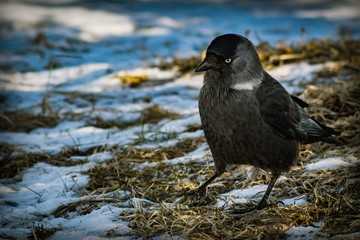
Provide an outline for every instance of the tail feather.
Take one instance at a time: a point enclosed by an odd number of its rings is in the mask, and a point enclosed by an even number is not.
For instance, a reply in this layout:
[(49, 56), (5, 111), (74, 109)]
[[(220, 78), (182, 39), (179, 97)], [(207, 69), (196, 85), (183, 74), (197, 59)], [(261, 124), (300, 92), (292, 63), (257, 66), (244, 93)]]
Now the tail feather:
[(308, 106), (308, 104), (302, 100), (294, 96), (291, 96), (297, 108), (299, 115), (300, 120), (297, 124), (295, 129), (295, 133), (302, 144), (308, 144), (321, 141), (324, 142), (337, 145), (337, 146), (342, 145), (346, 143), (338, 140), (333, 137), (335, 136), (339, 136), (341, 133), (323, 124), (311, 117), (305, 112), (303, 108)]
[(320, 141), (332, 144), (335, 144), (337, 146), (341, 146), (346, 144), (346, 142), (337, 140), (337, 139), (329, 137), (322, 137), (318, 140)]
[(340, 134), (341, 133), (337, 131), (332, 128), (328, 127), (325, 125), (319, 122), (312, 118), (313, 121), (321, 127), (324, 131), (325, 132), (330, 136), (330, 135), (334, 135), (339, 136)]
[(339, 136), (340, 134), (341, 133), (337, 131), (332, 128), (328, 127), (321, 123), (313, 119), (310, 120), (312, 120), (317, 124), (321, 133), (319, 135), (318, 131), (317, 134), (312, 135), (311, 132), (308, 136), (306, 143), (311, 143), (320, 141), (328, 143), (337, 145), (338, 146), (344, 145), (347, 142), (340, 141), (334, 138), (334, 136)]

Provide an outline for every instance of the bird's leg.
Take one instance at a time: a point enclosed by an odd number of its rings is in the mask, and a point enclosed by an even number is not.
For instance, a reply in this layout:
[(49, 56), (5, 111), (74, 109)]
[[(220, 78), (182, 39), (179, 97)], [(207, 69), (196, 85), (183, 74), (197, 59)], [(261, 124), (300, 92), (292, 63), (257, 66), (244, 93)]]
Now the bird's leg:
[(263, 197), (255, 208), (255, 209), (260, 210), (264, 208), (268, 205), (267, 201), (269, 196), (276, 181), (280, 175), (281, 174), (275, 173), (277, 174), (273, 174), (269, 184), (265, 193)]
[(206, 189), (209, 184), (220, 175), (216, 172), (213, 176), (204, 183), (198, 187), (195, 191), (190, 192), (188, 195), (195, 195), (199, 197), (197, 198), (199, 198), (203, 197), (206, 193)]
[(218, 175), (216, 172), (213, 176), (204, 183), (198, 187), (198, 189), (196, 191), (197, 194), (204, 195), (202, 194), (206, 193), (206, 189), (208, 185), (218, 177)]
[(256, 206), (244, 209), (237, 209), (234, 211), (233, 212), (237, 214), (242, 214), (250, 212), (256, 210), (260, 210), (264, 208), (268, 205), (267, 201), (272, 189), (273, 188), (276, 181), (280, 175), (281, 174), (275, 173), (277, 174), (273, 174), (269, 184), (263, 197), (260, 201)]

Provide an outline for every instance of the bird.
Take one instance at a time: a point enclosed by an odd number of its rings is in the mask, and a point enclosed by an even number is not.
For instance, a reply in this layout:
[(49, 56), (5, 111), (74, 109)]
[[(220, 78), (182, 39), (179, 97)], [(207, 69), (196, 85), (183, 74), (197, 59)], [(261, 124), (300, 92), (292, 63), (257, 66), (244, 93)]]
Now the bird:
[(319, 141), (332, 144), (340, 145), (344, 144), (335, 137), (341, 134), (310, 117), (303, 109), (309, 106), (306, 102), (295, 96), (290, 95), (281, 83), (264, 70), (255, 47), (251, 41), (245, 37), (234, 33), (230, 33), (215, 37), (207, 48), (204, 60), (196, 67), (195, 72), (205, 72), (203, 79), (203, 84), (200, 90), (198, 104), (200, 117), (205, 137), (211, 151), (215, 167), (215, 174), (192, 192), (199, 197), (206, 195), (206, 188), (211, 182), (225, 172), (228, 165), (251, 165), (271, 173), (270, 181), (264, 195), (257, 205), (248, 210), (262, 209), (268, 206), (268, 198), (277, 180), (281, 174), (290, 170), (292, 166), (296, 164), (300, 145), (313, 143)]

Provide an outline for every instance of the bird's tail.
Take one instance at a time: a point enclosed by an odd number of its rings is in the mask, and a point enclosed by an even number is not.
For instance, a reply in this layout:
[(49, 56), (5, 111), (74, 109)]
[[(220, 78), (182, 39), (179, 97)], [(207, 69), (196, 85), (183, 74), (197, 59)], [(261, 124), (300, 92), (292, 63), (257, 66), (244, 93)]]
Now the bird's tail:
[(332, 144), (339, 146), (346, 144), (346, 142), (342, 140), (343, 141), (340, 141), (334, 138), (333, 136), (339, 136), (340, 134), (341, 133), (337, 131), (332, 128), (328, 127), (323, 124), (319, 122), (314, 119), (311, 119), (323, 130), (323, 134), (319, 137), (319, 135), (316, 140)]
[(337, 146), (341, 146), (346, 144), (346, 142), (344, 140), (340, 141), (334, 138), (330, 137), (321, 137), (319, 140), (323, 142), (329, 143), (331, 144), (335, 144)]

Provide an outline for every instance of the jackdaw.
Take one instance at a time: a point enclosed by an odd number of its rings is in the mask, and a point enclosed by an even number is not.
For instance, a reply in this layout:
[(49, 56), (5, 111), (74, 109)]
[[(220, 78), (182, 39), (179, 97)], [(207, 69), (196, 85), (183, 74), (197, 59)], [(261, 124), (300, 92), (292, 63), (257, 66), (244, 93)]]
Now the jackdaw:
[(229, 164), (248, 164), (272, 173), (271, 180), (263, 197), (256, 207), (248, 210), (261, 209), (267, 206), (267, 199), (276, 181), (282, 172), (288, 171), (297, 161), (299, 144), (307, 144), (319, 141), (334, 144), (342, 144), (331, 136), (339, 135), (339, 133), (313, 119), (302, 108), (309, 106), (306, 102), (289, 94), (281, 84), (264, 70), (254, 46), (247, 38), (236, 34), (226, 34), (216, 37), (208, 46), (205, 59), (196, 67), (196, 72), (205, 71), (203, 85), (200, 91), (199, 102), (199, 110), (204, 133), (213, 157), (216, 169), (215, 174), (198, 188), (194, 193), (199, 197), (206, 195), (206, 188), (212, 181), (223, 173)]

